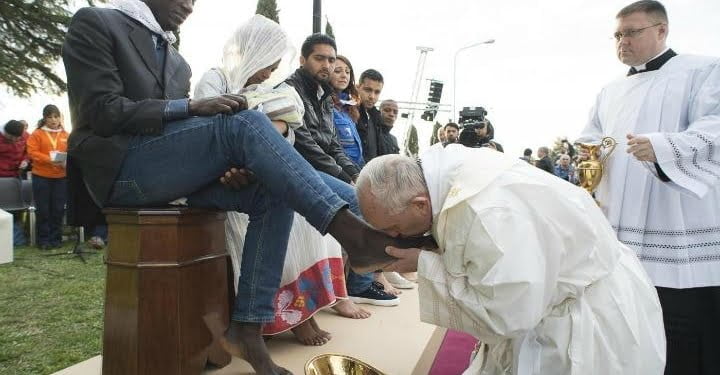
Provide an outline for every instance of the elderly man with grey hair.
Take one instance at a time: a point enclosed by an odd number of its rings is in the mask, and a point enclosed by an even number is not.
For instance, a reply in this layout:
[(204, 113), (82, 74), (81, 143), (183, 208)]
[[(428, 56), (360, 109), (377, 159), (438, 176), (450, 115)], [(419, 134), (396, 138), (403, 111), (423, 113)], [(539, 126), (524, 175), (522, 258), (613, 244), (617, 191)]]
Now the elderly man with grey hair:
[(450, 145), (446, 148), (432, 148), (418, 161), (397, 154), (378, 157), (365, 166), (357, 181), (359, 203), (365, 219), (375, 228), (395, 237), (414, 237), (430, 232), (439, 245), (436, 252), (417, 249), (387, 248), (387, 253), (399, 259), (384, 269), (401, 272), (418, 271), (421, 319), (426, 322), (470, 333), (484, 343), (464, 374), (604, 374), (662, 374), (665, 361), (665, 341), (661, 309), (655, 289), (633, 252), (618, 241), (595, 201), (584, 191), (522, 161), (487, 149)]

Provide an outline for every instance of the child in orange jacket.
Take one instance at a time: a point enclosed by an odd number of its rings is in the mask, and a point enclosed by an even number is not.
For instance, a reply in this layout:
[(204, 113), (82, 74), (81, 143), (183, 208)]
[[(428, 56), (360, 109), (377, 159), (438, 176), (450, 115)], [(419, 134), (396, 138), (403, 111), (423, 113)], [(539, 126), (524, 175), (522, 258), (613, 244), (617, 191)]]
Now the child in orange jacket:
[(27, 142), (27, 149), (28, 155), (32, 162), (32, 180), (33, 194), (36, 206), (38, 247), (45, 250), (61, 246), (62, 238), (62, 225), (67, 197), (67, 190), (65, 160), (67, 153), (67, 145), (68, 133), (63, 129), (61, 113), (55, 105), (46, 105), (43, 110), (43, 117), (38, 124), (38, 128), (32, 133)]

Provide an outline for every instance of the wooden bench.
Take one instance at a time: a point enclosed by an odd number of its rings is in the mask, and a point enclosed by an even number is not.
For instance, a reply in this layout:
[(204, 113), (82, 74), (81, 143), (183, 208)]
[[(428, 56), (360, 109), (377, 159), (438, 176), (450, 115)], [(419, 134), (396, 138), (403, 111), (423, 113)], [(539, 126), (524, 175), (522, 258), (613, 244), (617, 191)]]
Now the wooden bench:
[(141, 374), (146, 375), (201, 374), (207, 363), (223, 368), (232, 359), (213, 339), (202, 318), (207, 314), (218, 313), (225, 322), (229, 322), (229, 308), (232, 304), (228, 290), (229, 277), (224, 228), (225, 213), (181, 208), (155, 209), (111, 209), (104, 210), (109, 227), (109, 245), (106, 259), (107, 271), (105, 305), (102, 372), (106, 375), (124, 375)]

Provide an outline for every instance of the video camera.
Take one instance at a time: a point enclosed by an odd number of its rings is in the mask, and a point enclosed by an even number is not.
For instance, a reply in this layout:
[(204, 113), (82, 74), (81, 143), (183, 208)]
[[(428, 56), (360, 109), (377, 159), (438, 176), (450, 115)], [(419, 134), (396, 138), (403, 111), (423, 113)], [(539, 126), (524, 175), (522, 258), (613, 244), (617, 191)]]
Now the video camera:
[(462, 128), (462, 129), (457, 142), (467, 147), (482, 147), (487, 141), (487, 139), (482, 139), (477, 135), (476, 130), (484, 128), (487, 124), (485, 117), (487, 115), (487, 111), (482, 107), (464, 107), (459, 113), (459, 124)]
[(481, 128), (486, 125), (485, 118), (487, 111), (482, 107), (464, 107), (459, 113), (459, 124), (464, 128)]

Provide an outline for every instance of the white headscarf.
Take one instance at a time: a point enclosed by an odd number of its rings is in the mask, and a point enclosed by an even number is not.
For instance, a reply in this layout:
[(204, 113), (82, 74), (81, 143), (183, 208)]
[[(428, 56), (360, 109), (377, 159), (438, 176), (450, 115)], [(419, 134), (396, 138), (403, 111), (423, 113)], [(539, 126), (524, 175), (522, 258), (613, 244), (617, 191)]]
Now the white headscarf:
[(108, 7), (112, 9), (116, 9), (137, 21), (154, 33), (159, 35), (171, 45), (173, 45), (176, 41), (176, 37), (173, 32), (163, 30), (155, 18), (147, 4), (139, 0), (112, 0)]
[(239, 27), (225, 44), (222, 61), (220, 68), (227, 80), (229, 92), (236, 93), (241, 91), (250, 77), (257, 72), (271, 65), (280, 60), (287, 54), (295, 52), (285, 31), (275, 22), (261, 15), (254, 15), (249, 21)]

